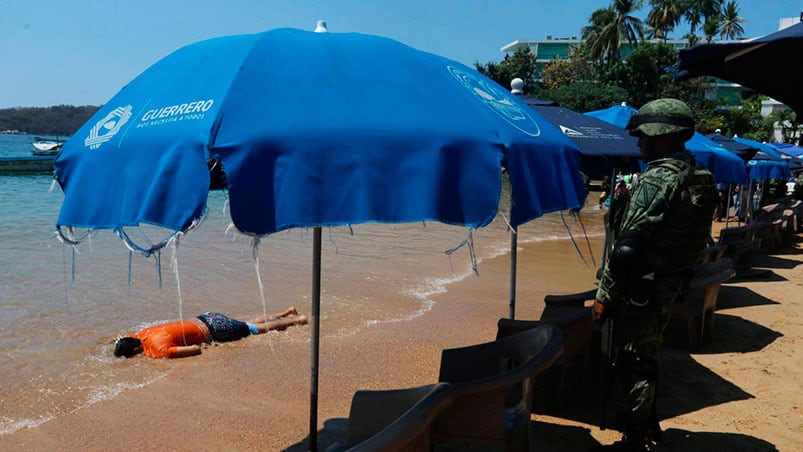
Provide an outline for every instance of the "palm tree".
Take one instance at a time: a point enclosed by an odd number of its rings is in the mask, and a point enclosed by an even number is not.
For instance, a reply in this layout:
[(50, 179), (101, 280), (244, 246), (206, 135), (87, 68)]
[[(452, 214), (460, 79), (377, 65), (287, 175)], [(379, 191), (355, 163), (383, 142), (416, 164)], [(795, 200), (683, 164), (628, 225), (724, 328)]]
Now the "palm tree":
[(706, 38), (706, 42), (709, 43), (712, 41), (714, 36), (719, 32), (720, 28), (720, 19), (717, 17), (711, 17), (706, 19), (702, 27), (704, 34)]
[(747, 22), (745, 19), (739, 16), (739, 7), (735, 0), (731, 0), (726, 3), (722, 11), (722, 14), (720, 20), (720, 37), (724, 39), (733, 39), (740, 37), (744, 34), (744, 29), (741, 24)]
[(682, 5), (683, 15), (689, 23), (690, 27), (690, 34), (695, 34), (698, 27), (708, 19), (714, 17), (719, 17), (723, 0), (684, 0)]
[(615, 12), (611, 6), (605, 8), (601, 8), (594, 11), (589, 19), (589, 25), (582, 28), (581, 32), (583, 40), (590, 42), (595, 42), (605, 27), (615, 19)]
[(647, 18), (647, 22), (655, 31), (656, 37), (661, 37), (666, 42), (668, 34), (678, 25), (683, 15), (679, 0), (650, 0), (650, 5), (652, 8), (649, 12)]
[(642, 39), (644, 34), (642, 21), (632, 14), (643, 6), (643, 0), (614, 0), (613, 4), (606, 9), (601, 9), (594, 12), (590, 20), (591, 25), (583, 29), (584, 37), (588, 39), (591, 46), (590, 53), (591, 58), (602, 59), (609, 63), (618, 60), (620, 56), (621, 43), (626, 40), (632, 45)]

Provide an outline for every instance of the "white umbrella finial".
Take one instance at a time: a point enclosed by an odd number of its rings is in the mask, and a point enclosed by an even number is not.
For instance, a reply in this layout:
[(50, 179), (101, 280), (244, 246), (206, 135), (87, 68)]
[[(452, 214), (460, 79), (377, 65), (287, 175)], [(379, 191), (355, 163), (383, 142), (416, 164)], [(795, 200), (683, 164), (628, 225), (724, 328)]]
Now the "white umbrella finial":
[(524, 84), (523, 80), (517, 77), (517, 78), (512, 79), (511, 84), (511, 93), (516, 94), (523, 94), (523, 88)]
[(317, 33), (328, 33), (328, 30), (327, 25), (325, 20), (317, 20), (317, 25), (314, 31)]

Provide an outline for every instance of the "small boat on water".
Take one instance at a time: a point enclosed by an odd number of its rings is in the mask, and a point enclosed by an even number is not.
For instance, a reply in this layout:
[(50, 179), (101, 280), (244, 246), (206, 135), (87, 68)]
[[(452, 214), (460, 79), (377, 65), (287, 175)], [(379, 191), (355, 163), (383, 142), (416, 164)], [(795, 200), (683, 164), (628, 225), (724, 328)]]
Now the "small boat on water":
[(33, 147), (36, 149), (32, 150), (32, 155), (39, 156), (57, 155), (60, 149), (66, 140), (58, 139), (60, 138), (53, 139), (34, 137)]

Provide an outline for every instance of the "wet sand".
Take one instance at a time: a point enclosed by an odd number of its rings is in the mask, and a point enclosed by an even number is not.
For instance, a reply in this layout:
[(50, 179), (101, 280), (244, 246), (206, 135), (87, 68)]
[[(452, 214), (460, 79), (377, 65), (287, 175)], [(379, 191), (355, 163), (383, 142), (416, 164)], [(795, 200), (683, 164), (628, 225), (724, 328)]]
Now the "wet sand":
[[(0, 450), (305, 450), (309, 424), (309, 382), (310, 366), (309, 327), (294, 327), (285, 332), (206, 348), (201, 356), (168, 362), (174, 371), (166, 378), (35, 427), (0, 437)], [(801, 409), (803, 351), (800, 306), (803, 296), (802, 241), (798, 241), (770, 254), (756, 256), (756, 267), (770, 268), (775, 275), (765, 280), (726, 284), (721, 293), (713, 342), (705, 345), (700, 353), (690, 354), (681, 347), (666, 347), (663, 357), (664, 375), (660, 405), (666, 445), (661, 450), (803, 450), (803, 413)], [(509, 257), (505, 255), (479, 263), (479, 275), (450, 285), (429, 313), (411, 320), (377, 325), (356, 335), (327, 338), (321, 342), (318, 430), (319, 451), (324, 449), (342, 435), (352, 395), (356, 390), (400, 388), (436, 382), (441, 349), (493, 340), (498, 318), (508, 316)], [(545, 294), (578, 292), (593, 287), (595, 268), (584, 265), (567, 239), (525, 244), (520, 248), (516, 318), (539, 318)], [(547, 450), (586, 450), (590, 445), (614, 442), (620, 435), (612, 430), (599, 431), (594, 422), (534, 414), (535, 439)], [(592, 249), (601, 249), (601, 238), (592, 239)], [(309, 314), (309, 306), (298, 302), (299, 311)], [(322, 337), (326, 337), (327, 323), (322, 324)]]

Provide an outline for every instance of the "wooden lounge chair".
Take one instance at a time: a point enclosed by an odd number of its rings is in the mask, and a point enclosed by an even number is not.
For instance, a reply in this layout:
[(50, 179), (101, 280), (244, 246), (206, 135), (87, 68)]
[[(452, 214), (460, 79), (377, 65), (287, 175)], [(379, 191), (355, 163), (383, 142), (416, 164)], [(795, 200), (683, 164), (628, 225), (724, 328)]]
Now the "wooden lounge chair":
[(672, 307), (671, 320), (683, 322), (687, 330), (688, 345), (691, 350), (696, 351), (700, 349), (703, 341), (711, 340), (714, 324), (716, 304), (721, 284), (734, 276), (735, 272), (730, 266), (730, 260), (726, 258), (697, 267), (695, 274), (690, 284), (689, 290), (683, 300), (676, 301)]
[(551, 366), (563, 354), (563, 342), (561, 334), (557, 327), (545, 325), (491, 342), (442, 351), (439, 381), (451, 383), (455, 391), (455, 400), (434, 420), (432, 433), (437, 447), (459, 450), (465, 447), (478, 448), (484, 450), (529, 450), (531, 404), (535, 378)]
[(371, 391), (363, 390), (356, 392), (353, 398), (349, 415), (346, 438), (344, 443), (333, 444), (325, 452), (353, 451), (430, 451), (432, 447), (430, 434), (432, 423), (436, 416), (452, 403), (454, 396), (453, 388), (447, 383), (439, 383), (430, 385), (406, 389)]

